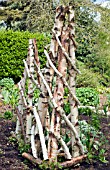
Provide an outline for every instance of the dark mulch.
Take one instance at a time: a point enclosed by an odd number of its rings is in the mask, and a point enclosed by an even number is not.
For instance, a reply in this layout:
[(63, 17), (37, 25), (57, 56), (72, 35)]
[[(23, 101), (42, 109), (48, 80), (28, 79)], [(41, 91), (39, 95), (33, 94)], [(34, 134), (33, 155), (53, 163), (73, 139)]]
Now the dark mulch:
[[(17, 145), (13, 145), (9, 140), (10, 134), (10, 132), (15, 130), (15, 121), (7, 120), (3, 119), (5, 118), (0, 118), (0, 170), (30, 170), (28, 169), (34, 170), (39, 168), (35, 166), (28, 162), (29, 163), (23, 163), (26, 161), (19, 153), (18, 148), (17, 150)], [(110, 170), (110, 115), (108, 119), (105, 117), (101, 118), (101, 130), (104, 134), (106, 138), (108, 141), (107, 145), (105, 146), (106, 152), (106, 159), (108, 160), (108, 164), (100, 163), (102, 162), (97, 161), (91, 164), (86, 163), (88, 162), (83, 162), (79, 167), (71, 168), (69, 169), (82, 170)], [(3, 114), (4, 111), (10, 108), (10, 106), (7, 108), (1, 105), (0, 108), (0, 115)], [(83, 120), (86, 117), (82, 117)]]

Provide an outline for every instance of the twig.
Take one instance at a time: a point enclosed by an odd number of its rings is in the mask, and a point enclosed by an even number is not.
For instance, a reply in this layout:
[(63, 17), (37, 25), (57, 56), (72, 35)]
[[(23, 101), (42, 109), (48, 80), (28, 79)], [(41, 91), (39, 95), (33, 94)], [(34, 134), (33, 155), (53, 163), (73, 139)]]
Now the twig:
[[(66, 144), (68, 147), (70, 145), (72, 141), (71, 140), (67, 143)], [(63, 152), (63, 148), (61, 147), (58, 151), (59, 154), (62, 150)]]
[(40, 69), (37, 65), (35, 59), (34, 62), (38, 70), (38, 74), (39, 74), (43, 82), (46, 87), (49, 94), (50, 98), (51, 99), (53, 103), (55, 108), (57, 107), (57, 105), (53, 97), (51, 90), (44, 77)]
[(27, 74), (28, 76), (36, 86), (39, 90), (40, 89), (40, 85), (39, 84), (34, 78), (32, 74), (30, 74), (30, 72), (28, 68), (28, 66), (25, 60), (23, 60)]

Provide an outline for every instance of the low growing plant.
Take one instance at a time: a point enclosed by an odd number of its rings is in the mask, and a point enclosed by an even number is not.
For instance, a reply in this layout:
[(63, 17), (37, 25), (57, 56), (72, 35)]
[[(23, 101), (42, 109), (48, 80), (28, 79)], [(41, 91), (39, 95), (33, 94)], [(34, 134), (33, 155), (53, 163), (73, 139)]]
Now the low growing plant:
[(30, 148), (31, 148), (30, 145), (31, 144), (26, 143), (25, 145), (24, 140), (20, 139), (18, 142), (18, 149), (21, 155), (23, 152), (29, 152)]
[(12, 119), (13, 117), (13, 113), (10, 111), (6, 111), (4, 114), (4, 118), (7, 119)]
[(87, 106), (85, 105), (90, 106), (96, 106), (94, 107), (98, 106), (99, 102), (99, 96), (97, 91), (93, 88), (92, 88), (86, 87), (88, 88), (77, 88), (76, 90), (76, 94), (82, 105)]
[(3, 89), (4, 86), (6, 89), (9, 89), (13, 87), (14, 86), (14, 82), (12, 78), (4, 78), (0, 80), (0, 85)]
[(43, 162), (40, 166), (39, 164), (40, 169), (45, 170), (49, 169), (47, 170), (53, 170), (62, 169), (62, 166), (60, 165), (61, 164), (55, 161), (50, 162), (44, 161)]
[(80, 137), (82, 142), (84, 146), (85, 152), (87, 152), (88, 158), (90, 162), (94, 160), (92, 159), (97, 159), (104, 163), (108, 163), (107, 162), (105, 158), (105, 154), (106, 150), (103, 147), (106, 141), (106, 140), (102, 132), (100, 132), (97, 128), (93, 127), (90, 123), (89, 125), (84, 119), (83, 121), (79, 121), (80, 129)]
[(14, 82), (12, 78), (5, 78), (1, 80), (0, 83), (0, 84), (2, 88), (1, 93), (3, 97), (4, 104), (11, 104), (13, 108), (13, 110), (16, 105), (17, 105), (18, 101), (18, 90), (16, 86), (15, 87)]

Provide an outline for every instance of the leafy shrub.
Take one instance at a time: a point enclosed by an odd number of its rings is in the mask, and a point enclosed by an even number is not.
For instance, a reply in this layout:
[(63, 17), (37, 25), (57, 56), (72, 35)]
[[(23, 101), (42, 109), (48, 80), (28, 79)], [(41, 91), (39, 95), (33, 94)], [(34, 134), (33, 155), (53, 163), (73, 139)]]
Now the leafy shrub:
[(100, 86), (102, 78), (103, 77), (98, 74), (100, 73), (95, 73), (91, 70), (86, 67), (83, 63), (78, 61), (78, 63), (77, 61), (79, 69), (81, 72), (82, 73), (77, 76), (77, 80), (76, 83), (77, 87), (89, 87), (96, 88)]
[(98, 90), (99, 94), (110, 94), (110, 88), (105, 87), (101, 86), (99, 87), (97, 87), (97, 92)]
[(89, 161), (91, 161), (91, 159), (95, 158), (96, 161), (96, 158), (102, 162), (105, 163), (107, 163), (107, 160), (105, 160), (105, 154), (106, 150), (102, 148), (105, 147), (105, 143), (107, 142), (102, 132), (101, 132), (95, 128), (95, 126), (90, 125), (92, 124), (88, 124), (84, 119), (83, 121), (79, 121), (80, 131), (80, 137), (82, 142), (84, 146), (85, 151), (89, 152), (88, 153), (88, 155), (87, 153)]
[(94, 110), (92, 110), (88, 107), (84, 108), (78, 108), (79, 115), (80, 114), (88, 115), (88, 116), (92, 115), (93, 111)]
[(93, 88), (92, 88), (86, 87), (88, 88), (80, 88), (76, 89), (76, 94), (79, 99), (81, 103), (81, 104), (91, 106), (97, 106), (99, 103), (99, 96), (97, 91)]
[(2, 88), (1, 93), (3, 97), (4, 104), (11, 104), (13, 107), (14, 108), (16, 104), (17, 106), (18, 100), (18, 90), (16, 86), (15, 87), (14, 82), (12, 78), (5, 78), (0, 81), (0, 85)]
[(23, 152), (28, 152), (30, 149), (30, 144), (27, 143), (26, 145), (22, 139), (19, 139), (18, 142), (18, 149), (21, 155)]
[(10, 111), (6, 111), (4, 114), (4, 118), (7, 119), (12, 119), (13, 115), (14, 114)]
[(43, 52), (44, 50), (44, 46), (47, 45), (50, 41), (50, 37), (43, 34), (37, 33), (30, 33), (27, 31), (25, 32), (21, 31), (23, 32), (18, 31), (14, 32), (11, 30), (7, 31), (0, 31), (0, 68), (0, 79), (9, 77), (14, 79), (15, 83), (16, 81), (17, 83), (22, 75), (23, 69), (24, 68), (23, 59), (25, 59), (27, 57), (28, 47), (28, 40), (31, 38), (36, 38), (38, 49), (39, 56), (41, 61), (41, 67), (44, 67), (46, 62), (46, 58)]
[(0, 86), (2, 87), (6, 87), (4, 88), (9, 89), (13, 87), (14, 86), (14, 82), (12, 78), (2, 78), (4, 79), (0, 80)]

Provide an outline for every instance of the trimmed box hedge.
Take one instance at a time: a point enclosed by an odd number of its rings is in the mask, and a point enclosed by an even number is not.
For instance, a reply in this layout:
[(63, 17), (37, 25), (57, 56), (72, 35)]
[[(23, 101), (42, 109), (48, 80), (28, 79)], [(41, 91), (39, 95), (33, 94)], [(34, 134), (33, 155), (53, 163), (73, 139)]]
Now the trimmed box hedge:
[(38, 49), (39, 55), (41, 62), (41, 67), (45, 67), (44, 66), (46, 62), (46, 58), (43, 52), (44, 50), (45, 45), (49, 44), (50, 42), (50, 36), (46, 36), (45, 34), (37, 33), (31, 33), (27, 31), (25, 32), (21, 31), (23, 32), (17, 31), (15, 32), (11, 30), (6, 31), (2, 30), (4, 31), (0, 31), (0, 79), (8, 77), (13, 78), (15, 82), (18, 82), (20, 79), (22, 75), (24, 67), (23, 60), (24, 59), (27, 57), (28, 49), (28, 42), (30, 38), (36, 38), (37, 42)]

